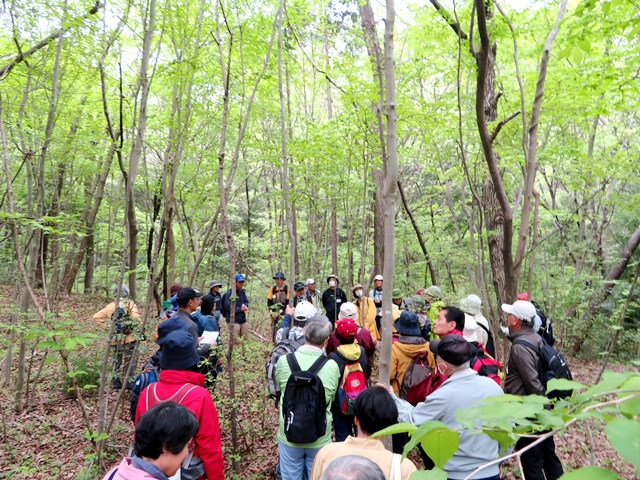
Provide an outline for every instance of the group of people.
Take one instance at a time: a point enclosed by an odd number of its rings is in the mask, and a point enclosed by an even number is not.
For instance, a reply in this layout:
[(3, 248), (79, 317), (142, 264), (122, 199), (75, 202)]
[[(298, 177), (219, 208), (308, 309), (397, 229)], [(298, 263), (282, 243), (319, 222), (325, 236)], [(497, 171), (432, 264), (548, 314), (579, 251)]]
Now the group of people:
[[(384, 448), (382, 442), (371, 435), (397, 422), (408, 422), (418, 426), (430, 420), (439, 420), (460, 433), (459, 448), (444, 467), (449, 478), (499, 479), (498, 443), (478, 431), (464, 430), (455, 418), (456, 411), (503, 392), (517, 395), (544, 394), (538, 355), (524, 343), (540, 346), (542, 340), (537, 331), (540, 317), (536, 307), (525, 299), (501, 306), (507, 317), (507, 336), (513, 343), (506, 370), (495, 359), (494, 335), (482, 311), (481, 298), (472, 294), (459, 301), (459, 307), (445, 304), (440, 287), (431, 286), (406, 299), (394, 289), (390, 387), (372, 383), (371, 376), (373, 358), (381, 338), (382, 275), (375, 276), (373, 289), (367, 295), (361, 283), (353, 286), (351, 300), (347, 297), (334, 273), (327, 278), (328, 288), (320, 294), (313, 279), (296, 283), (291, 296), (283, 274), (277, 271), (266, 302), (270, 313), (278, 315), (277, 343), (294, 339), (297, 343), (291, 352), (278, 357), (273, 370), (278, 401), (278, 475), (285, 480), (329, 479), (337, 465), (370, 465), (370, 478), (374, 478), (371, 461), (385, 478), (408, 478), (417, 466)], [(165, 320), (158, 326), (156, 360), (160, 368), (159, 379), (141, 391), (135, 409), (136, 439), (133, 457), (127, 458), (104, 478), (168, 478), (180, 471), (181, 478), (224, 478), (219, 422), (212, 398), (204, 383), (210, 368), (201, 366), (218, 342), (200, 344), (205, 331), (219, 331), (220, 319), (232, 320), (236, 336), (247, 337), (248, 299), (244, 290), (244, 275), (236, 275), (235, 311), (231, 312), (231, 289), (221, 295), (221, 282), (213, 280), (206, 296), (191, 287), (172, 286), (171, 297), (166, 303)], [(118, 320), (140, 315), (123, 286), (114, 293), (117, 300), (96, 315), (96, 320), (112, 318), (116, 327), (111, 343), (116, 350), (114, 369), (117, 373), (136, 339), (132, 332), (118, 327)], [(521, 454), (526, 479), (556, 479), (562, 475), (562, 466), (556, 454), (552, 436)], [(180, 437), (165, 425), (166, 411), (184, 408), (194, 417), (187, 420), (175, 412), (176, 426), (186, 432)], [(526, 448), (534, 439), (522, 436), (515, 448)], [(126, 476), (135, 469), (143, 476)], [(184, 426), (178, 426), (178, 418), (184, 419)], [(403, 448), (394, 441), (394, 451)], [(423, 453), (426, 466), (431, 460)]]

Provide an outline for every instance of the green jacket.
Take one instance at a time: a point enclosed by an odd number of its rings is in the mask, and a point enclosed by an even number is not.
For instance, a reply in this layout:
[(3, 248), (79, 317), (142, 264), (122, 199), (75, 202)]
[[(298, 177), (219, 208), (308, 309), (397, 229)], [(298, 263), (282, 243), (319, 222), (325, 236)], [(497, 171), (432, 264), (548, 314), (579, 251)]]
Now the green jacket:
[[(317, 448), (324, 446), (331, 443), (332, 420), (331, 405), (339, 384), (340, 376), (339, 368), (337, 364), (334, 360), (329, 359), (323, 367), (318, 373), (318, 376), (322, 382), (324, 388), (327, 408), (326, 413), (327, 425), (325, 434), (314, 442), (309, 444), (296, 444), (287, 441), (284, 431), (284, 421), (282, 413), (282, 404), (285, 393), (287, 382), (291, 374), (291, 370), (284, 354), (278, 360), (276, 367), (276, 380), (280, 388), (281, 393), (279, 405), (279, 428), (277, 437), (277, 441), (292, 447)], [(321, 349), (308, 345), (303, 345), (295, 352), (295, 356), (302, 370), (308, 370), (319, 356), (323, 354)]]

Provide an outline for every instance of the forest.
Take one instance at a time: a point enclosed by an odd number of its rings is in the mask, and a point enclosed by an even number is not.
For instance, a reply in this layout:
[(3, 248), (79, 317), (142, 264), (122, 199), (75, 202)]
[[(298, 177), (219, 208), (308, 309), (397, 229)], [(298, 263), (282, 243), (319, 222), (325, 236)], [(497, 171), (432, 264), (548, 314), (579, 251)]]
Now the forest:
[[(640, 462), (640, 295), (638, 291), (640, 228), (640, 4), (634, 0), (386, 0), (215, 0), (51, 0), (44, 2), (7, 1), (0, 4), (0, 136), (3, 168), (0, 207), (0, 275), (6, 296), (0, 311), (2, 440), (0, 478), (100, 478), (127, 450), (132, 434), (125, 392), (108, 389), (109, 337), (91, 319), (110, 300), (113, 285), (126, 285), (143, 315), (139, 363), (153, 352), (153, 335), (170, 286), (179, 282), (207, 292), (211, 279), (220, 279), (226, 292), (237, 272), (245, 275), (253, 337), (242, 354), (226, 340), (225, 366), (214, 395), (221, 417), (227, 478), (269, 478), (275, 466), (275, 411), (264, 395), (264, 363), (272, 346), (266, 296), (274, 271), (284, 271), (289, 285), (313, 277), (323, 291), (328, 274), (336, 273), (345, 292), (359, 282), (369, 291), (376, 273), (385, 275), (385, 306), (396, 288), (409, 298), (416, 290), (438, 284), (448, 305), (455, 305), (468, 294), (478, 294), (495, 332), (505, 320), (499, 304), (512, 303), (519, 292), (528, 292), (553, 321), (560, 348), (578, 373), (572, 387), (583, 391), (540, 421), (540, 428), (569, 430), (564, 460), (577, 452), (565, 478), (636, 478)], [(391, 346), (390, 318), (386, 318), (377, 374), (385, 383)], [(499, 360), (507, 359), (509, 342), (498, 336)], [(521, 478), (514, 460), (505, 478)], [(594, 447), (605, 431), (607, 446)], [(504, 445), (516, 437), (508, 430)]]

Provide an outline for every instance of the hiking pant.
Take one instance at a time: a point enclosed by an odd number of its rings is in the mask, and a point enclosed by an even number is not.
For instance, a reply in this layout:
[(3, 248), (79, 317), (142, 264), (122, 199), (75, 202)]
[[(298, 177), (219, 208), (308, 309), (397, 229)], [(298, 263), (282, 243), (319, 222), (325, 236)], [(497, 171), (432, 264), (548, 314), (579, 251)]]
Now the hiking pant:
[(336, 442), (343, 442), (348, 436), (353, 434), (354, 420), (354, 415), (345, 415), (340, 412), (333, 412), (333, 425), (335, 434)]
[[(521, 459), (524, 479), (531, 480), (556, 480), (563, 475), (563, 468), (561, 463), (555, 452), (555, 445), (553, 437), (550, 437), (521, 455)], [(515, 445), (515, 451), (519, 450), (534, 442), (536, 438), (520, 438)]]
[(237, 323), (233, 323), (234, 334), (234, 338), (237, 340), (239, 340), (241, 336), (242, 338), (248, 340), (249, 338), (249, 327), (247, 322), (241, 324)]
[[(113, 375), (112, 386), (116, 386), (117, 388), (121, 388), (124, 379), (124, 385), (126, 386), (129, 378), (125, 379), (125, 375), (126, 375), (133, 357), (133, 352), (137, 343), (138, 342), (134, 342), (112, 345), (111, 348), (115, 350), (113, 364)], [(136, 373), (134, 369), (130, 373), (131, 377)], [(119, 370), (122, 365), (122, 372)]]
[(289, 446), (279, 442), (278, 447), (280, 472), (282, 480), (305, 480), (310, 478), (314, 459), (320, 448), (313, 448), (295, 447)]

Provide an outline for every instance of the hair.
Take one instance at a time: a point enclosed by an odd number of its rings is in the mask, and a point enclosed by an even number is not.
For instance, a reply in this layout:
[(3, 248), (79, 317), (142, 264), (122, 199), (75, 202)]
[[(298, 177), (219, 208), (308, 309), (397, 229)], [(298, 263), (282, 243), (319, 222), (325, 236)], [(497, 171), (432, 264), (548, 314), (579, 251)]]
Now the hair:
[(441, 309), (445, 311), (445, 317), (448, 322), (455, 322), (457, 330), (462, 331), (464, 330), (465, 320), (465, 315), (463, 311), (455, 307), (451, 306), (446, 306)]
[(130, 292), (128, 288), (124, 285), (114, 285), (112, 289), (112, 294), (114, 297), (118, 296), (122, 298), (123, 297), (129, 297)]
[(366, 389), (361, 393), (357, 397), (354, 405), (355, 415), (358, 419), (360, 428), (364, 434), (371, 435), (387, 427), (397, 423), (398, 415), (398, 409), (393, 399), (389, 393), (385, 388), (378, 386), (373, 386)]
[(378, 464), (365, 457), (356, 455), (348, 455), (339, 457), (329, 463), (319, 480), (386, 480), (385, 475)]
[(199, 427), (198, 421), (192, 412), (185, 407), (170, 401), (156, 405), (141, 416), (135, 431), (134, 450), (137, 456), (157, 460), (165, 450), (173, 454), (179, 454), (196, 434)]
[(191, 299), (180, 298), (179, 295), (176, 299), (178, 306), (182, 308), (187, 307), (188, 304)]
[(202, 298), (201, 309), (201, 313), (204, 315), (211, 315), (214, 309), (215, 303), (212, 296), (208, 295), (206, 295)]
[(322, 346), (324, 343), (331, 333), (333, 328), (330, 322), (325, 319), (319, 319), (314, 316), (309, 320), (307, 322), (304, 329), (304, 333), (305, 341), (316, 346)]

